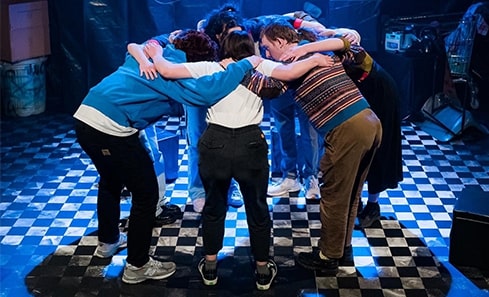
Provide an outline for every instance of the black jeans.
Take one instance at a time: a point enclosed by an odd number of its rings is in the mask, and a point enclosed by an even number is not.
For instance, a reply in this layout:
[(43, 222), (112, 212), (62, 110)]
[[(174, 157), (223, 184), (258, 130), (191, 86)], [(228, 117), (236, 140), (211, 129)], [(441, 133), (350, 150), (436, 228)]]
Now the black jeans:
[(115, 243), (118, 239), (119, 233), (120, 205), (121, 191), (124, 185), (132, 193), (132, 205), (129, 220), (127, 251), (127, 262), (139, 267), (145, 264), (149, 259), (149, 251), (155, 214), (155, 210), (158, 199), (158, 184), (152, 161), (147, 151), (141, 142), (137, 133), (127, 137), (116, 137), (101, 132), (77, 120), (75, 128), (78, 141), (81, 147), (91, 159), (100, 176), (97, 200), (98, 232), (98, 240), (105, 243)]
[(268, 146), (265, 137), (258, 125), (247, 126), (242, 128), (232, 129), (214, 124), (210, 124), (199, 140), (198, 148), (199, 154), (199, 171), (206, 194), (206, 202), (203, 211), (203, 220), (202, 224), (205, 255), (217, 254), (222, 247), (223, 243), (228, 191), (232, 177), (238, 182), (243, 197), (250, 236), (251, 251), (256, 261), (268, 261), (269, 255), (271, 228), (271, 221), (267, 201), (267, 192), (269, 172), (268, 155)]

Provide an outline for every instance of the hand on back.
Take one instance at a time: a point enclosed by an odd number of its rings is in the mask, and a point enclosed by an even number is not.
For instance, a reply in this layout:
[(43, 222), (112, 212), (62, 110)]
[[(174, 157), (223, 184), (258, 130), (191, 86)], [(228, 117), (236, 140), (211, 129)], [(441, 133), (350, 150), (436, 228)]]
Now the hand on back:
[(153, 80), (157, 78), (157, 71), (154, 65), (151, 61), (147, 60), (139, 65), (140, 73), (141, 77), (142, 76), (144, 75), (147, 79)]
[(316, 53), (312, 56), (318, 61), (318, 66), (321, 67), (330, 67), (334, 65), (334, 60), (331, 56), (318, 53)]

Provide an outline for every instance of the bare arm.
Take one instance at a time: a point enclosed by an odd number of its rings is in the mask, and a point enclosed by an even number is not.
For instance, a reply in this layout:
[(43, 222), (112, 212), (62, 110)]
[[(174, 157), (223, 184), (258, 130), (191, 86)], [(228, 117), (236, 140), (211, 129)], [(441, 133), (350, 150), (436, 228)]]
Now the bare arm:
[(303, 20), (300, 25), (300, 28), (305, 28), (310, 29), (318, 33), (323, 32), (321, 31), (326, 30), (326, 27), (320, 23), (319, 22), (309, 21)]
[(361, 38), (359, 32), (353, 29), (345, 28), (338, 28), (334, 29), (335, 33), (336, 36), (339, 35), (341, 36), (353, 44), (360, 44)]
[(144, 50), (153, 61), (153, 63), (158, 73), (164, 77), (169, 79), (190, 78), (193, 76), (191, 74), (184, 65), (180, 64), (173, 63), (167, 60), (163, 56), (163, 49), (160, 45), (153, 43), (149, 43), (144, 46)]
[(282, 64), (274, 68), (271, 74), (271, 77), (284, 81), (292, 81), (302, 76), (311, 70), (312, 68), (320, 66), (321, 67), (331, 67), (334, 63), (332, 58), (326, 55), (319, 54), (315, 54), (310, 57), (303, 60), (297, 61), (287, 64)]
[(330, 51), (339, 51), (345, 49), (350, 44), (345, 44), (345, 41), (339, 38), (329, 38), (327, 39), (321, 40), (304, 44), (299, 46), (296, 46), (286, 51), (280, 58), (281, 61), (287, 61), (292, 60), (294, 61), (303, 56), (309, 53), (323, 52)]
[(152, 80), (156, 78), (157, 76), (156, 69), (152, 62), (149, 60), (149, 56), (144, 52), (144, 45), (142, 44), (133, 43), (129, 43), (127, 47), (128, 52), (134, 57), (140, 66), (139, 65), (140, 72), (140, 76), (145, 75), (146, 78)]
[(146, 61), (150, 61), (148, 59), (149, 57), (145, 54), (143, 50), (144, 46), (143, 44), (131, 43), (130, 42), (127, 46), (127, 49), (129, 53), (130, 54), (134, 57), (139, 64), (140, 64)]
[[(162, 47), (156, 44), (145, 44), (144, 50), (152, 59), (157, 71), (164, 77), (169, 79), (192, 78), (192, 75), (188, 69), (184, 65), (176, 63), (173, 63), (165, 59), (162, 55), (163, 51)], [(254, 69), (260, 64), (263, 59), (258, 56), (252, 56), (245, 59), (251, 63)]]
[(295, 18), (293, 25), (295, 29), (306, 28), (315, 31), (318, 35), (326, 37), (332, 37), (339, 36), (343, 37), (353, 44), (360, 44), (361, 38), (360, 34), (356, 30), (348, 28), (339, 28), (331, 29), (333, 28), (328, 28), (314, 19), (309, 19), (307, 20), (302, 17), (298, 19), (294, 13), (288, 13), (283, 15), (291, 18)]

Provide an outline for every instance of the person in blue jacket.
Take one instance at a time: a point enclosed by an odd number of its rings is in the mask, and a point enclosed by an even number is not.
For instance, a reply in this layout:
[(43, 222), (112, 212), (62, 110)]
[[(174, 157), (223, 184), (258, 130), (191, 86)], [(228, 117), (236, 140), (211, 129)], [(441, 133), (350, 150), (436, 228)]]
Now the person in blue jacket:
[[(139, 63), (128, 54), (123, 65), (92, 88), (91, 88), (74, 115), (77, 140), (84, 151), (90, 157), (100, 176), (97, 200), (98, 232), (99, 244), (94, 252), (96, 256), (104, 258), (110, 257), (127, 244), (127, 258), (122, 279), (124, 283), (135, 284), (150, 279), (165, 279), (176, 271), (175, 263), (158, 261), (148, 256), (155, 217), (154, 213), (158, 199), (158, 184), (152, 160), (139, 137), (139, 132), (149, 126), (181, 104), (192, 105), (212, 105), (235, 89), (247, 73), (261, 62), (261, 57), (254, 56), (229, 65), (226, 71), (195, 79), (168, 80), (160, 77), (151, 81), (140, 75)], [(186, 62), (194, 54), (193, 59), (214, 60), (217, 55), (217, 46), (206, 34), (191, 30), (183, 32), (176, 37), (180, 41), (166, 46), (163, 54), (167, 59), (177, 62)], [(119, 230), (120, 204), (120, 195), (124, 185), (132, 196), (132, 206), (130, 212), (127, 239)]]
[(155, 219), (155, 227), (174, 223), (178, 219), (183, 218), (183, 213), (180, 206), (170, 203), (169, 199), (166, 195), (166, 184), (167, 180), (166, 175), (166, 167), (163, 153), (160, 149), (158, 142), (158, 134), (156, 124), (153, 124), (140, 131), (139, 135), (141, 140), (152, 160), (157, 178), (159, 193), (159, 198), (156, 206)]

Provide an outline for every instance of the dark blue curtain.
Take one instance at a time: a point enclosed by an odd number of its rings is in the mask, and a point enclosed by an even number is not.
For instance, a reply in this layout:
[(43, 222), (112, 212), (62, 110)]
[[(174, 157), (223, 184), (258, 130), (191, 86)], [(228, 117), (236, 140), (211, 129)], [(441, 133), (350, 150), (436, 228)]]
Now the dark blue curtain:
[[(378, 47), (380, 36), (379, 19), (383, 14), (390, 15), (394, 10), (399, 15), (410, 12), (419, 13), (420, 4), (424, 8), (429, 1), (412, 1), (376, 0), (355, 1), (347, 0), (285, 0), (264, 1), (260, 0), (200, 0), (92, 0), (88, 1), (78, 0), (48, 0), (49, 7), (52, 53), (47, 62), (47, 84), (48, 100), (55, 101), (51, 106), (56, 106), (67, 112), (74, 112), (90, 88), (118, 67), (122, 63), (128, 42), (141, 42), (153, 36), (179, 29), (196, 27), (197, 22), (212, 10), (226, 3), (232, 3), (239, 8), (244, 17), (251, 17), (268, 14), (281, 14), (309, 8), (313, 10), (317, 19), (328, 26), (339, 26), (355, 28), (362, 34), (363, 45), (372, 51)], [(472, 2), (468, 0), (459, 0), (455, 1), (436, 1), (437, 5), (429, 5), (430, 9), (440, 11), (450, 9), (450, 2), (460, 6), (460, 2)], [(470, 3), (463, 6), (469, 7)]]

